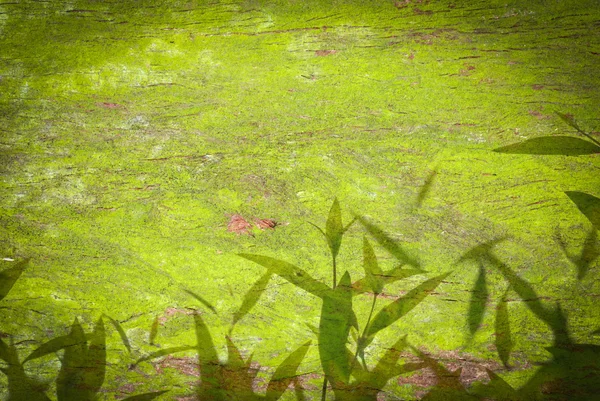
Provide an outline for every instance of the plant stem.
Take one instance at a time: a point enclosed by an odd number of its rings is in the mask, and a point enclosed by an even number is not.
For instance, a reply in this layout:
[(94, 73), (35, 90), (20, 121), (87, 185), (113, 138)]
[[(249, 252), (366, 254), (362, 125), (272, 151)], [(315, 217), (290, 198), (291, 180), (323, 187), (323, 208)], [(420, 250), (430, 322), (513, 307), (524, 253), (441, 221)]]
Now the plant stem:
[[(337, 284), (337, 270), (336, 259), (335, 255), (332, 255), (333, 278), (333, 288), (335, 291)], [(326, 401), (327, 385), (328, 382), (326, 377), (325, 377), (323, 382), (321, 398), (321, 401)]]
[(373, 312), (375, 307), (378, 294), (374, 294), (372, 303), (371, 308), (367, 322), (363, 330), (363, 332), (359, 339), (357, 343), (357, 348), (351, 365), (350, 372), (354, 371), (353, 370), (358, 357), (358, 354), (360, 350), (360, 344), (364, 341), (366, 332), (369, 327)]
[(333, 289), (336, 289), (337, 281), (337, 273), (336, 262), (336, 258), (334, 255), (333, 260)]

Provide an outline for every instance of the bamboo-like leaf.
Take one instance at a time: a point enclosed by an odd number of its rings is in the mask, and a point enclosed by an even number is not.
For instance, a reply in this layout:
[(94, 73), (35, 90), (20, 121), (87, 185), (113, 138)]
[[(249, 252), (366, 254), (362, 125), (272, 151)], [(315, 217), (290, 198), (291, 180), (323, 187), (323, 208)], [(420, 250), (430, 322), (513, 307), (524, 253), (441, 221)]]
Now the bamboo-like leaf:
[(158, 397), (163, 394), (164, 394), (170, 391), (168, 390), (164, 390), (162, 391), (152, 392), (131, 396), (120, 400), (123, 401), (150, 401)]
[(334, 385), (341, 382), (347, 383), (350, 375), (350, 366), (347, 354), (346, 344), (348, 340), (349, 331), (353, 321), (352, 298), (350, 275), (346, 272), (342, 277), (338, 286), (334, 289), (329, 291), (323, 298), (322, 308), (319, 329), (319, 351), (322, 367), (328, 381)]
[[(420, 275), (426, 273), (422, 270), (414, 269), (403, 269), (401, 265), (400, 265), (393, 268), (382, 273), (379, 277), (383, 282), (385, 287), (386, 284), (390, 284), (415, 275)], [(366, 277), (358, 280), (352, 284), (353, 291), (353, 295), (356, 295), (371, 291), (368, 281)]]
[(27, 266), (30, 259), (26, 259), (16, 263), (13, 267), (3, 270), (0, 274), (0, 301), (6, 297)]
[(121, 339), (121, 340), (131, 356), (132, 351), (130, 342), (124, 330), (118, 321), (105, 314), (104, 316), (108, 318), (117, 331)]
[(342, 222), (341, 210), (337, 196), (334, 200), (330, 209), (328, 219), (327, 219), (325, 232), (328, 244), (330, 248), (334, 260), (339, 252), (343, 236), (344, 230)]
[(292, 264), (266, 256), (251, 254), (237, 254), (240, 256), (261, 265), (298, 287), (321, 298), (331, 289), (328, 286), (312, 278), (307, 272)]
[(495, 333), (495, 343), (498, 354), (504, 366), (508, 369), (510, 354), (512, 352), (513, 344), (510, 326), (506, 298), (509, 290), (507, 290), (498, 304), (496, 308)]
[(468, 319), (469, 331), (471, 335), (475, 334), (482, 322), (484, 316), (489, 293), (487, 288), (485, 268), (482, 264), (480, 264), (477, 279), (471, 291), (468, 314)]
[(575, 203), (578, 208), (586, 217), (592, 224), (597, 230), (600, 230), (600, 199), (592, 195), (583, 192), (575, 191), (568, 191), (564, 193)]
[(194, 350), (198, 347), (194, 346), (185, 345), (181, 346), (166, 348), (162, 349), (151, 353), (138, 359), (133, 365), (136, 365), (142, 362), (150, 360), (180, 352), (191, 350)]
[(184, 290), (184, 291), (193, 297), (205, 306), (215, 314), (217, 314), (216, 310), (212, 304), (211, 304), (202, 297), (199, 295), (189, 290), (185, 289)]
[(490, 380), (488, 384), (483, 386), (482, 390), (477, 391), (477, 394), (497, 400), (502, 400), (519, 401), (524, 399), (517, 390), (516, 390), (502, 378), (492, 371), (486, 368), (486, 371)]
[(83, 375), (85, 371), (84, 369), (86, 362), (88, 350), (86, 338), (83, 330), (77, 319), (75, 319), (70, 331), (69, 336), (74, 340), (74, 345), (64, 348), (64, 352), (61, 369), (56, 380), (56, 392), (58, 401), (86, 401), (92, 398), (93, 394), (90, 394), (86, 387)]
[(363, 265), (365, 272), (365, 277), (369, 286), (370, 290), (375, 294), (379, 294), (383, 289), (384, 283), (381, 277), (383, 274), (378, 264), (377, 258), (371, 245), (365, 236), (363, 239)]
[(13, 344), (8, 345), (0, 339), (0, 358), (6, 362), (6, 367), (0, 367), (0, 372), (4, 373), (7, 377), (8, 384), (6, 388), (9, 401), (51, 401), (41, 389), (44, 384), (27, 376), (23, 367), (19, 360), (17, 349)]
[(379, 311), (368, 328), (365, 337), (364, 347), (371, 343), (376, 333), (386, 328), (408, 313), (426, 298), (451, 272), (448, 272), (428, 280), (412, 290), (402, 297), (389, 304)]
[(106, 369), (106, 333), (104, 323), (101, 316), (94, 328), (88, 349), (86, 361), (86, 368), (83, 373), (83, 382), (90, 393), (95, 394), (99, 391), (103, 384), (105, 379)]
[(600, 146), (586, 140), (580, 138), (568, 136), (544, 136), (529, 139), (522, 142), (517, 143), (494, 149), (494, 152), (510, 154), (548, 155), (563, 155), (567, 156), (584, 155), (600, 153)]
[(227, 365), (229, 369), (236, 369), (247, 368), (246, 364), (242, 357), (241, 353), (237, 347), (233, 342), (229, 336), (226, 336), (226, 340), (228, 355)]
[(265, 291), (268, 284), (273, 273), (270, 270), (258, 279), (245, 295), (241, 305), (239, 309), (233, 314), (233, 320), (232, 325), (234, 325), (239, 321), (255, 306), (259, 299), (262, 293)]
[(156, 338), (158, 333), (159, 321), (159, 316), (157, 315), (154, 320), (151, 327), (149, 334), (149, 344), (151, 345), (155, 345), (155, 343), (154, 342)]
[(437, 170), (433, 170), (428, 176), (424, 184), (419, 192), (417, 199), (417, 207), (420, 207), (425, 199), (429, 193), (432, 186), (435, 178), (437, 175)]
[(265, 399), (267, 401), (274, 401), (279, 399), (296, 377), (297, 370), (303, 360), (311, 345), (311, 341), (307, 341), (290, 354), (277, 368), (268, 384)]
[(589, 139), (597, 145), (600, 146), (600, 142), (599, 142), (593, 137), (592, 136), (581, 129), (575, 120), (575, 118), (571, 115), (564, 114), (559, 112), (555, 113), (568, 125), (575, 129), (579, 133), (583, 135)]
[(399, 338), (391, 348), (389, 348), (381, 358), (373, 370), (368, 384), (372, 387), (382, 389), (390, 379), (398, 374), (396, 374), (397, 368), (397, 363), (403, 350), (408, 346), (407, 339), (407, 334)]
[(202, 381), (198, 396), (200, 401), (225, 401), (225, 396), (222, 387), (222, 374), (217, 353), (212, 338), (208, 329), (200, 314), (195, 313), (194, 318), (197, 343), (196, 347), (197, 351), (200, 374)]
[(252, 398), (254, 394), (253, 391), (253, 381), (258, 370), (251, 369), (251, 356), (246, 363), (239, 350), (228, 335), (226, 338), (228, 354), (227, 364), (223, 366), (224, 372), (222, 376), (222, 388), (231, 392), (235, 393), (236, 397), (243, 399)]
[(54, 353), (62, 349), (76, 345), (76, 340), (70, 335), (65, 335), (50, 340), (43, 344), (32, 352), (23, 362), (23, 364), (30, 360), (36, 359), (52, 353)]
[(412, 257), (394, 240), (380, 228), (363, 217), (361, 216), (355, 216), (359, 221), (378, 243), (397, 259), (401, 262), (420, 269), (420, 263)]

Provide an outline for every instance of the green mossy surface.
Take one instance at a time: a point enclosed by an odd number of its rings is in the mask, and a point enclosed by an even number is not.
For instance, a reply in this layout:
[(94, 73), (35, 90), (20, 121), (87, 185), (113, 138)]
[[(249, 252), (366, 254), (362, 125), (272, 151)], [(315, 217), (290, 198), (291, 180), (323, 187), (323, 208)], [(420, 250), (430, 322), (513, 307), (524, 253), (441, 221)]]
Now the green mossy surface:
[[(495, 148), (542, 135), (578, 135), (553, 113), (571, 113), (585, 130), (599, 139), (600, 69), (600, 13), (597, 1), (486, 1), (460, 2), (326, 1), (204, 1), (134, 1), (7, 2), (0, 5), (0, 80), (1, 258), (32, 258), (30, 265), (1, 306), (0, 333), (21, 346), (23, 358), (41, 343), (66, 332), (76, 316), (88, 332), (102, 313), (119, 321), (132, 341), (133, 355), (129, 355), (110, 324), (105, 399), (170, 388), (169, 398), (189, 394), (194, 378), (165, 367), (160, 374), (147, 362), (128, 370), (135, 358), (159, 348), (195, 343), (190, 309), (200, 304), (182, 290), (189, 289), (214, 305), (218, 313), (202, 313), (225, 359), (225, 339), (243, 296), (265, 270), (235, 255), (240, 252), (264, 254), (297, 264), (315, 277), (330, 284), (330, 257), (323, 236), (307, 222), (323, 226), (333, 197), (339, 197), (345, 222), (355, 213), (365, 215), (399, 241), (427, 272), (387, 287), (384, 292), (391, 297), (405, 293), (426, 279), (450, 270), (454, 273), (416, 309), (380, 334), (367, 350), (373, 361), (403, 333), (414, 345), (433, 354), (459, 350), (482, 363), (489, 360), (511, 385), (522, 385), (535, 370), (532, 364), (547, 359), (552, 335), (513, 291), (507, 294), (513, 342), (512, 371), (502, 369), (494, 347), (494, 310), (509, 284), (489, 265), (489, 305), (478, 333), (469, 339), (467, 320), (469, 297), (477, 276), (476, 262), (455, 263), (471, 247), (494, 238), (509, 237), (494, 248), (498, 258), (531, 284), (544, 303), (561, 302), (575, 342), (599, 344), (591, 334), (600, 323), (598, 259), (583, 279), (558, 245), (561, 238), (570, 253), (578, 253), (592, 225), (563, 192), (580, 191), (600, 196), (600, 155), (572, 156), (509, 155), (491, 152)], [(256, 306), (230, 333), (239, 348), (265, 369), (264, 378), (295, 348), (314, 336), (305, 323), (318, 326), (321, 301), (274, 277)], [(355, 223), (346, 234), (338, 260), (340, 272), (348, 270), (354, 280), (362, 276), (362, 227)], [(237, 213), (250, 218), (271, 218), (285, 225), (249, 236), (227, 232), (228, 217)], [(60, 365), (55, 357), (30, 362), (39, 377), (52, 381)], [(314, 346), (301, 367), (302, 373), (319, 373), (321, 364)], [(366, 321), (371, 299), (360, 295), (353, 300), (361, 326)], [(413, 389), (391, 382), (385, 393), (390, 398), (413, 395)], [(432, 170), (438, 171), (427, 197), (417, 206), (418, 193)], [(384, 271), (397, 263), (383, 249), (375, 247)], [(154, 346), (148, 344), (148, 334), (156, 315), (162, 319)], [(317, 397), (320, 379), (314, 379), (310, 397)]]

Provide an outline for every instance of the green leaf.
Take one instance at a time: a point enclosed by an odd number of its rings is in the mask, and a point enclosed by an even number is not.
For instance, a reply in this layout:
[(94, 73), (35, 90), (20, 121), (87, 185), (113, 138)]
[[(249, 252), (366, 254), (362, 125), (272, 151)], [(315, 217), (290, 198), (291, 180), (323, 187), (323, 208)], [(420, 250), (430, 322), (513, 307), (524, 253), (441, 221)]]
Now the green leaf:
[(348, 360), (346, 344), (348, 340), (349, 332), (353, 322), (352, 297), (350, 276), (347, 271), (341, 279), (339, 285), (334, 289), (329, 291), (323, 298), (322, 308), (319, 329), (319, 351), (322, 367), (328, 381), (335, 386), (338, 382), (348, 383), (350, 372), (350, 365)]
[(266, 256), (251, 254), (237, 254), (240, 256), (261, 265), (298, 287), (321, 298), (331, 289), (328, 286), (316, 280), (303, 270), (292, 264)]
[(189, 290), (185, 289), (183, 290), (208, 308), (210, 310), (214, 313), (217, 314), (216, 310), (212, 304), (211, 304), (199, 295)]
[(299, 366), (303, 360), (311, 345), (311, 341), (308, 341), (292, 352), (278, 367), (269, 382), (266, 392), (265, 401), (274, 401), (280, 398), (288, 387), (294, 380), (296, 377), (296, 373)]
[(568, 136), (545, 136), (528, 139), (522, 142), (517, 143), (498, 148), (493, 150), (494, 152), (512, 154), (547, 155), (563, 155), (567, 156), (584, 155), (600, 153), (600, 146), (586, 140), (580, 138)]
[(564, 193), (575, 203), (578, 208), (586, 217), (597, 230), (600, 230), (600, 199), (592, 195), (583, 192), (573, 191), (568, 191)]
[(379, 311), (368, 328), (365, 337), (364, 347), (371, 343), (376, 333), (386, 328), (408, 313), (426, 298), (451, 272), (448, 272), (428, 280), (412, 290), (402, 297), (389, 304)]
[(76, 340), (70, 335), (65, 335), (50, 340), (44, 343), (30, 354), (23, 362), (23, 364), (30, 360), (36, 359), (52, 353), (54, 353), (62, 349), (76, 345)]
[(509, 365), (508, 364), (513, 345), (506, 299), (508, 292), (508, 288), (507, 290), (498, 304), (496, 308), (495, 333), (495, 343), (498, 354), (504, 366), (508, 369)]
[(104, 383), (106, 371), (106, 333), (103, 320), (100, 317), (94, 328), (88, 349), (85, 368), (83, 372), (83, 382), (90, 393), (96, 394), (100, 389)]
[(168, 390), (164, 390), (162, 391), (145, 393), (121, 399), (121, 401), (150, 401), (158, 397), (163, 394), (164, 394), (170, 391)]
[(475, 334), (482, 322), (484, 316), (489, 294), (487, 287), (485, 270), (484, 266), (480, 263), (477, 279), (471, 291), (468, 313), (468, 319), (469, 331), (471, 335)]
[(207, 326), (199, 313), (195, 313), (194, 318), (197, 343), (196, 348), (198, 356), (199, 369), (202, 380), (198, 398), (202, 401), (206, 400), (215, 401), (225, 401), (225, 396), (222, 387), (222, 376), (221, 367), (213, 341)]
[[(393, 268), (387, 271), (382, 273), (379, 277), (383, 282), (384, 286), (391, 283), (416, 275), (420, 275), (426, 273), (422, 270), (412, 269), (403, 269), (401, 265)], [(353, 290), (353, 295), (356, 295), (371, 291), (370, 286), (366, 277), (356, 281), (352, 286)]]
[(408, 255), (401, 246), (379, 227), (371, 223), (362, 216), (357, 216), (358, 220), (380, 245), (401, 262), (420, 269), (420, 263), (415, 259)]
[(265, 291), (268, 284), (273, 273), (270, 270), (258, 279), (245, 295), (241, 305), (239, 309), (233, 314), (233, 321), (232, 325), (234, 325), (239, 321), (255, 306), (259, 299), (262, 293)]
[(325, 235), (332, 254), (334, 260), (339, 252), (344, 232), (344, 228), (342, 223), (342, 219), (340, 205), (336, 196), (332, 204), (326, 224)]
[(363, 237), (363, 265), (365, 272), (365, 276), (367, 280), (369, 287), (374, 294), (380, 294), (383, 289), (384, 283), (381, 277), (383, 274), (378, 264), (376, 256), (372, 247), (366, 237)]
[(92, 398), (93, 394), (86, 388), (84, 378), (88, 349), (85, 334), (76, 317), (72, 326), (69, 335), (74, 340), (74, 345), (64, 348), (64, 352), (61, 369), (56, 380), (56, 392), (58, 401), (86, 401)]
[(159, 321), (159, 316), (157, 315), (154, 320), (151, 327), (149, 335), (149, 344), (153, 345), (158, 333)]
[(119, 322), (109, 316), (105, 314), (104, 316), (108, 318), (109, 320), (113, 325), (117, 331), (124, 345), (130, 354), (131, 354), (132, 350), (131, 349), (131, 345), (127, 336), (125, 332)]
[(233, 342), (230, 337), (226, 337), (228, 356), (227, 364), (223, 368), (225, 372), (222, 376), (222, 388), (235, 393), (239, 398), (251, 398), (253, 394), (253, 381), (259, 370), (251, 369), (251, 362), (252, 356), (245, 362), (239, 350)]
[(388, 380), (396, 376), (398, 368), (397, 363), (401, 355), (401, 354), (408, 345), (407, 340), (407, 334), (399, 338), (394, 345), (385, 352), (371, 373), (369, 383), (370, 386), (375, 388), (382, 389), (387, 384)]
[(568, 114), (557, 112), (555, 112), (565, 123), (573, 128), (578, 131), (581, 131), (581, 129), (576, 122), (574, 118), (574, 116)]
[(26, 259), (16, 263), (13, 267), (3, 270), (0, 274), (0, 301), (6, 297), (27, 266), (30, 259)]
[(417, 207), (420, 207), (430, 191), (431, 188), (433, 184), (434, 180), (437, 175), (437, 170), (433, 170), (428, 176), (424, 184), (419, 192), (417, 199)]
[(194, 346), (184, 345), (185, 346), (180, 346), (167, 348), (156, 351), (149, 354), (138, 359), (133, 365), (136, 365), (142, 362), (169, 355), (180, 352), (191, 350), (194, 350), (198, 347)]

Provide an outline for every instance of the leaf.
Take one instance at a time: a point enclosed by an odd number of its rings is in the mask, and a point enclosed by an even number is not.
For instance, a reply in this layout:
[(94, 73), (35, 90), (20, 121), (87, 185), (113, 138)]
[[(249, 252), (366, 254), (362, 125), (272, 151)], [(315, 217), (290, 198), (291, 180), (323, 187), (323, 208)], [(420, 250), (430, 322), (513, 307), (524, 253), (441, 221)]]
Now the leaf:
[(495, 333), (495, 343), (498, 354), (504, 366), (507, 368), (510, 367), (508, 363), (513, 346), (513, 344), (509, 320), (506, 298), (509, 290), (507, 290), (498, 304), (496, 308)]
[(565, 194), (575, 203), (578, 208), (586, 217), (597, 230), (600, 230), (600, 199), (592, 195), (583, 192), (573, 191), (566, 191)]
[(348, 383), (350, 371), (346, 345), (350, 328), (353, 322), (352, 297), (350, 276), (347, 271), (342, 277), (338, 286), (334, 289), (329, 291), (323, 298), (322, 308), (319, 329), (319, 351), (322, 367), (328, 381), (335, 386), (338, 382)]
[(87, 343), (83, 329), (76, 318), (73, 323), (69, 335), (74, 340), (74, 345), (64, 348), (64, 354), (61, 363), (61, 369), (56, 380), (56, 392), (58, 401), (86, 401), (93, 398), (91, 393), (87, 390), (84, 379), (84, 375), (88, 350)]
[(106, 333), (104, 323), (101, 316), (94, 328), (88, 349), (85, 368), (83, 374), (83, 381), (89, 391), (94, 394), (98, 392), (104, 383), (106, 371)]
[(529, 139), (522, 142), (517, 143), (494, 149), (493, 152), (512, 154), (547, 155), (563, 155), (568, 156), (593, 154), (600, 153), (600, 146), (586, 140), (580, 138), (568, 136), (544, 136)]
[(270, 270), (258, 279), (245, 295), (241, 305), (239, 309), (233, 314), (233, 321), (232, 325), (234, 325), (239, 321), (255, 306), (259, 299), (262, 293), (265, 291), (268, 284), (273, 273)]
[(578, 131), (581, 131), (580, 127), (579, 127), (574, 118), (572, 115), (558, 112), (555, 112), (565, 123), (573, 128)]
[(43, 344), (31, 353), (23, 362), (23, 364), (30, 360), (36, 359), (52, 353), (54, 353), (62, 349), (76, 345), (76, 340), (70, 335), (65, 335), (50, 340)]
[(251, 254), (239, 254), (237, 255), (261, 265), (298, 287), (321, 298), (331, 289), (328, 286), (314, 279), (307, 273), (296, 266), (289, 263), (266, 256)]
[(151, 327), (149, 335), (149, 344), (151, 345), (155, 345), (154, 342), (157, 336), (158, 332), (159, 320), (159, 316), (157, 315), (154, 320)]
[(471, 291), (468, 314), (468, 319), (469, 331), (471, 335), (475, 334), (483, 320), (489, 293), (487, 288), (486, 279), (485, 267), (480, 263), (477, 279)]
[(375, 239), (378, 243), (401, 262), (420, 269), (420, 263), (415, 259), (411, 257), (403, 250), (401, 246), (379, 227), (371, 223), (361, 216), (357, 216), (358, 220)]
[(150, 360), (180, 352), (196, 349), (198, 347), (194, 346), (185, 345), (181, 346), (166, 348), (162, 349), (151, 353), (138, 359), (133, 365), (136, 365), (142, 362)]
[(295, 379), (297, 370), (309, 349), (312, 342), (311, 341), (307, 341), (290, 354), (277, 368), (268, 384), (265, 399), (267, 401), (274, 401), (280, 398), (288, 387)]
[(372, 371), (372, 376), (369, 383), (372, 387), (380, 389), (384, 387), (389, 379), (397, 375), (396, 373), (397, 367), (397, 363), (403, 350), (408, 346), (407, 340), (407, 335), (405, 335), (400, 337), (392, 347), (388, 349)]
[(104, 316), (108, 318), (109, 320), (113, 325), (117, 331), (122, 341), (129, 353), (130, 355), (132, 351), (131, 349), (131, 345), (127, 336), (125, 332), (119, 322), (109, 316), (105, 314)]
[(376, 333), (388, 327), (409, 312), (426, 298), (451, 272), (448, 272), (428, 280), (412, 290), (402, 297), (389, 304), (379, 311), (368, 328), (365, 337), (364, 347), (370, 344)]
[(214, 313), (217, 314), (216, 310), (212, 304), (211, 304), (199, 295), (189, 290), (185, 289), (183, 290), (208, 308), (210, 310)]
[(430, 190), (437, 175), (437, 170), (435, 170), (430, 173), (425, 181), (424, 185), (422, 186), (417, 198), (417, 207), (420, 207), (430, 191)]
[(120, 400), (122, 401), (150, 401), (158, 397), (163, 394), (164, 394), (170, 391), (168, 390), (164, 390), (162, 391), (145, 393), (128, 397), (123, 399)]
[(221, 386), (222, 379), (220, 363), (218, 357), (212, 338), (208, 329), (200, 314), (195, 313), (194, 318), (197, 343), (196, 348), (198, 356), (198, 361), (200, 373), (202, 380), (201, 386), (199, 389), (199, 401), (210, 400), (220, 401), (225, 399)]
[(221, 387), (234, 393), (241, 398), (251, 397), (253, 394), (253, 380), (258, 372), (259, 371), (250, 367), (252, 356), (245, 362), (242, 357), (241, 353), (228, 335), (226, 338), (228, 354), (227, 364), (223, 366), (222, 382)]
[(336, 196), (332, 204), (326, 224), (325, 235), (333, 257), (335, 259), (339, 251), (341, 244), (344, 232), (342, 221), (341, 211), (338, 199)]
[(26, 259), (16, 263), (13, 267), (3, 270), (0, 274), (0, 301), (6, 297), (27, 266), (30, 259)]
[[(426, 273), (422, 270), (412, 269), (403, 269), (401, 265), (393, 268), (383, 273), (378, 277), (383, 281), (384, 285), (392, 283), (415, 275), (420, 275)], [(353, 290), (353, 294), (356, 295), (370, 291), (370, 287), (368, 282), (366, 277), (356, 281), (352, 286)]]
[(374, 294), (379, 294), (383, 289), (384, 284), (382, 277), (382, 272), (378, 264), (376, 256), (372, 247), (366, 237), (363, 237), (363, 265), (365, 272), (365, 276), (367, 280), (369, 287)]

